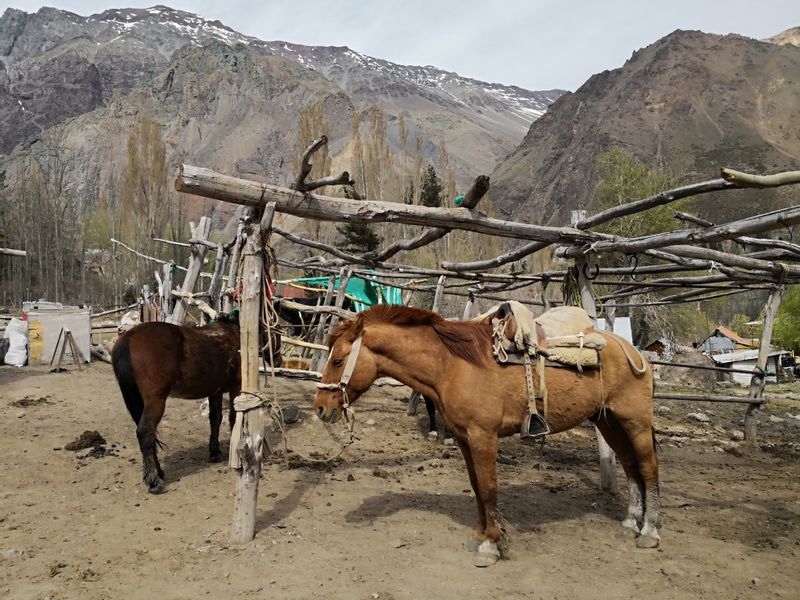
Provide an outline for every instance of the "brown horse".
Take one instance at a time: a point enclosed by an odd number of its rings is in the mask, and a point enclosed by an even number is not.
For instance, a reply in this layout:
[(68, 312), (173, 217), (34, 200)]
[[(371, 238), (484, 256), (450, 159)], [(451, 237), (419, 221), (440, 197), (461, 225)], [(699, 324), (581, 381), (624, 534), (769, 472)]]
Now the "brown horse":
[(222, 394), (227, 391), (230, 396), (230, 418), (232, 426), (234, 417), (233, 400), (239, 393), (241, 385), (239, 348), (240, 336), (238, 321), (233, 317), (220, 314), (216, 322), (201, 328), (185, 327), (159, 322), (142, 323), (121, 335), (112, 349), (112, 363), (126, 406), (137, 427), (137, 435), (144, 465), (144, 479), (151, 493), (165, 493), (164, 473), (158, 460), (156, 446), (161, 445), (156, 435), (157, 427), (164, 413), (167, 396), (196, 399), (208, 396), (210, 429), (209, 448), (209, 461), (220, 462), (219, 430), (222, 419)]
[[(338, 326), (330, 338), (331, 353), (314, 401), (317, 416), (329, 423), (337, 420), (352, 402), (368, 389), (376, 377), (391, 376), (433, 400), (452, 432), (464, 457), (478, 507), (478, 522), (469, 549), (478, 551), (476, 565), (485, 566), (498, 560), (505, 545), (496, 520), (497, 491), (496, 464), (498, 438), (519, 433), (528, 400), (523, 365), (499, 365), (492, 356), (491, 315), (480, 321), (448, 321), (434, 313), (420, 309), (379, 305)], [(640, 354), (622, 338), (603, 332), (609, 344), (600, 352), (601, 368), (579, 372), (564, 368), (547, 368), (545, 378), (549, 400), (548, 419), (554, 433), (570, 429), (589, 419), (595, 423), (620, 459), (628, 479), (629, 497), (628, 510), (623, 525), (638, 532), (637, 547), (656, 547), (659, 541), (658, 463), (654, 445), (652, 421), (653, 376)], [(634, 373), (630, 360), (642, 360)], [(341, 375), (354, 363), (350, 377)]]

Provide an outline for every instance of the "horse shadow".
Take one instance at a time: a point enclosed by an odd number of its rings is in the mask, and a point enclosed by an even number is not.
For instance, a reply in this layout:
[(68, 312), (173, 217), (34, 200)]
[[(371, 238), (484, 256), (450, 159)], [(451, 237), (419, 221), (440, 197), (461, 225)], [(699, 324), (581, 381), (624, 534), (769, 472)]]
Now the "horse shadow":
[(166, 448), (162, 455), (161, 460), (168, 482), (175, 482), (183, 478), (204, 470), (213, 468), (220, 465), (227, 465), (228, 444), (220, 439), (220, 444), (223, 461), (215, 463), (208, 461), (209, 454), (207, 442), (191, 446), (182, 445), (174, 450), (170, 450), (170, 444), (165, 444)]
[[(519, 532), (531, 532), (548, 523), (574, 520), (589, 514), (606, 518), (610, 521), (621, 520), (624, 515), (624, 507), (621, 501), (596, 489), (596, 481), (593, 490), (570, 488), (574, 495), (565, 493), (533, 483), (508, 484), (501, 487), (501, 509), (504, 519)], [(371, 524), (406, 510), (415, 511), (435, 512), (447, 517), (465, 527), (473, 527), (475, 520), (475, 499), (465, 494), (441, 494), (417, 491), (388, 492), (365, 499), (358, 507), (345, 514), (345, 520), (350, 523)]]
[[(274, 505), (268, 510), (260, 511), (257, 515), (255, 529), (257, 533), (286, 519), (297, 509), (300, 502), (307, 492), (321, 482), (322, 474), (304, 471), (301, 476), (297, 477), (287, 494), (284, 489), (275, 499)], [(223, 462), (213, 463), (208, 462), (208, 449), (206, 444), (187, 446), (165, 454), (162, 460), (166, 475), (167, 483), (175, 483), (185, 477), (191, 476), (206, 469), (219, 468), (228, 469), (226, 457)], [(227, 443), (220, 442), (223, 458), (228, 456)]]

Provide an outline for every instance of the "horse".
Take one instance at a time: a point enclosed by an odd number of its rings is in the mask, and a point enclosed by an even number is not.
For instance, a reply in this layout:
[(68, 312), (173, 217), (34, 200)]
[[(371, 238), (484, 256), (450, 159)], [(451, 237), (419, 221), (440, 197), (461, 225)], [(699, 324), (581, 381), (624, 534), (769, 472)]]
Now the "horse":
[[(424, 401), (429, 419), (428, 424), (428, 439), (435, 441), (439, 436), (436, 417), (436, 408), (434, 402), (428, 397), (414, 391), (409, 400), (408, 415), (413, 416), (417, 414), (417, 408), (420, 398)], [(445, 445), (453, 445), (453, 435), (445, 423), (443, 439)]]
[[(498, 364), (492, 356), (492, 313), (478, 321), (450, 321), (424, 309), (379, 305), (339, 325), (329, 337), (330, 355), (313, 403), (315, 413), (323, 422), (336, 422), (378, 377), (391, 376), (431, 399), (453, 433), (464, 459), (477, 504), (478, 522), (467, 548), (476, 552), (475, 565), (488, 566), (506, 557), (507, 541), (498, 523), (496, 466), (498, 438), (518, 433), (527, 411), (528, 398), (524, 366)], [(601, 368), (579, 371), (547, 366), (544, 377), (549, 399), (547, 418), (553, 433), (569, 430), (588, 419), (594, 423), (619, 457), (628, 480), (628, 508), (622, 524), (638, 534), (636, 545), (642, 548), (657, 547), (659, 540), (658, 462), (653, 429), (653, 379), (645, 359), (623, 338), (601, 331), (608, 344), (600, 353)], [(641, 369), (631, 363), (635, 356), (641, 357)], [(534, 373), (534, 385), (539, 389), (538, 374)]]
[(159, 322), (149, 322), (138, 325), (122, 334), (116, 342), (111, 352), (113, 369), (127, 408), (137, 427), (136, 432), (143, 459), (144, 479), (151, 494), (165, 493), (164, 474), (157, 456), (157, 446), (163, 446), (155, 433), (163, 415), (168, 396), (193, 399), (209, 397), (210, 436), (208, 445), (210, 462), (222, 461), (219, 443), (219, 431), (222, 419), (222, 394), (228, 391), (230, 400), (229, 422), (232, 428), (234, 419), (233, 400), (239, 394), (241, 386), (240, 363), (240, 330), (236, 317), (220, 314), (215, 322), (203, 327), (188, 327)]

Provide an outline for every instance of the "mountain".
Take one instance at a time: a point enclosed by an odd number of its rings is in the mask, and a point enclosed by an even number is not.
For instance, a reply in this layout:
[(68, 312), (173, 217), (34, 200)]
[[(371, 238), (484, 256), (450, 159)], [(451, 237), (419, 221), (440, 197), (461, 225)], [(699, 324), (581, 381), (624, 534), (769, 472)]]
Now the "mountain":
[[(323, 76), (349, 94), (357, 111), (371, 105), (380, 105), (391, 119), (403, 114), (427, 142), (424, 149), (430, 158), (441, 135), (446, 140), (451, 157), (465, 178), (488, 171), (522, 139), (531, 121), (540, 116), (562, 92), (558, 90), (534, 92), (517, 87), (477, 81), (431, 67), (404, 66), (362, 55), (345, 47), (315, 47), (261, 40), (240, 34), (217, 21), (162, 6), (145, 9), (114, 9), (86, 17), (53, 8), (43, 8), (33, 15), (9, 7), (0, 21), (0, 153), (8, 153), (17, 143), (65, 119), (86, 113), (124, 96), (169, 67), (172, 55), (180, 48), (218, 42), (234, 47), (241, 45), (254, 55), (283, 57)], [(399, 145), (396, 134), (390, 140)]]
[(787, 44), (791, 44), (796, 46), (800, 46), (800, 27), (795, 27), (786, 30), (780, 33), (765, 39), (763, 41), (770, 43), (781, 45)]
[[(800, 47), (789, 44), (778, 45), (735, 35), (722, 36), (680, 29), (637, 52), (620, 68), (596, 74), (575, 92), (564, 94), (531, 127), (520, 146), (498, 165), (492, 176), (492, 195), (495, 209), (506, 217), (543, 223), (569, 224), (570, 210), (581, 208), (594, 209), (594, 191), (599, 179), (597, 156), (615, 144), (646, 164), (666, 170), (684, 183), (717, 177), (721, 165), (761, 173), (798, 169), (800, 162), (800, 130), (796, 122), (800, 111)], [(786, 189), (763, 192), (726, 192), (718, 202), (706, 196), (697, 203), (697, 211), (714, 221), (752, 214), (752, 202), (764, 202), (764, 211), (790, 201)]]

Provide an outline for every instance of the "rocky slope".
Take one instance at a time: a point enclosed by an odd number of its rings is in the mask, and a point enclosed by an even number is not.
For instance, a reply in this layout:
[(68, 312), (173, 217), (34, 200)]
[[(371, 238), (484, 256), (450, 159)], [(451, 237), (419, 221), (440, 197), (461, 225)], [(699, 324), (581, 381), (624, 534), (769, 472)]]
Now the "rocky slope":
[(786, 30), (774, 36), (764, 39), (763, 41), (780, 45), (789, 44), (800, 46), (800, 27), (795, 27)]
[[(616, 144), (644, 162), (671, 172), (682, 182), (714, 178), (720, 165), (761, 172), (797, 169), (800, 162), (800, 130), (796, 124), (800, 109), (800, 47), (768, 43), (735, 35), (721, 36), (692, 31), (677, 31), (634, 53), (623, 67), (594, 75), (578, 91), (561, 96), (542, 118), (533, 123), (521, 145), (498, 166), (492, 177), (492, 196), (497, 210), (509, 217), (537, 222), (568, 223), (570, 209), (594, 207), (594, 191), (598, 180), (597, 155)], [(763, 203), (765, 211), (790, 200), (783, 191), (750, 193), (728, 192), (718, 200), (699, 201), (699, 211), (715, 221), (752, 213), (752, 202)]]
[(333, 123), (346, 123), (347, 127), (332, 127), (333, 144), (341, 146), (350, 133), (349, 127), (354, 109), (349, 97), (322, 75), (304, 68), (295, 62), (254, 52), (241, 44), (234, 49), (221, 42), (208, 42), (203, 46), (185, 46), (177, 51), (163, 70), (150, 76), (126, 95), (111, 100), (108, 104), (57, 124), (38, 135), (19, 143), (0, 163), (4, 170), (6, 186), (13, 186), (15, 177), (26, 176), (27, 158), (39, 154), (42, 148), (64, 148), (62, 159), (66, 164), (68, 193), (81, 199), (85, 211), (103, 194), (116, 194), (121, 181), (121, 173), (127, 161), (127, 143), (132, 130), (144, 117), (159, 123), (171, 168), (184, 161), (235, 174), (256, 175), (272, 182), (286, 184), (292, 176), (292, 159), (295, 152), (298, 108), (312, 101), (323, 100), (326, 119)]
[(382, 106), (390, 118), (405, 114), (412, 128), (419, 127), (421, 136), (430, 141), (425, 148), (430, 157), (440, 136), (444, 137), (459, 169), (467, 176), (489, 171), (500, 157), (511, 151), (523, 137), (531, 121), (540, 116), (561, 91), (533, 92), (512, 86), (484, 83), (431, 67), (407, 67), (362, 55), (344, 47), (310, 47), (281, 42), (268, 42), (241, 35), (221, 23), (160, 5), (147, 9), (114, 9), (86, 17), (46, 7), (31, 15), (9, 7), (0, 20), (0, 153), (8, 153), (16, 144), (69, 117), (81, 115), (121, 97), (168, 67), (173, 52), (186, 45), (200, 46), (211, 41), (244, 46), (255, 55), (277, 55), (324, 76), (349, 94), (357, 108), (373, 104)]

